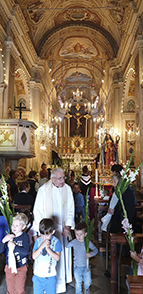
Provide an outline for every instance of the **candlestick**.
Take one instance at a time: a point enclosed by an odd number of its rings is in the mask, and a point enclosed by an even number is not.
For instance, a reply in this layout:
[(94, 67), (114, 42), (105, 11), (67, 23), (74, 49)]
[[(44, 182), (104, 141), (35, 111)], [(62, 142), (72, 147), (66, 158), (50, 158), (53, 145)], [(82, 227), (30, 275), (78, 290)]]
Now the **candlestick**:
[(99, 170), (95, 169), (95, 181), (97, 184), (98, 180), (98, 171)]

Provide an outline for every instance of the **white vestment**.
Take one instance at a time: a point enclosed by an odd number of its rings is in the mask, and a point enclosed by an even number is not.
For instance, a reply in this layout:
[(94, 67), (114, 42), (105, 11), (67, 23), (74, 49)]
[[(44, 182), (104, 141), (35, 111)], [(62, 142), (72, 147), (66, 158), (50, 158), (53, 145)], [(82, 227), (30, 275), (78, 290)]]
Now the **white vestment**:
[(70, 187), (66, 183), (62, 188), (58, 188), (53, 185), (51, 180), (39, 188), (36, 198), (33, 212), (34, 216), (33, 229), (39, 233), (39, 223), (41, 219), (46, 218), (51, 218), (53, 219), (56, 231), (55, 235), (60, 241), (62, 246), (62, 250), (60, 259), (57, 265), (57, 286), (56, 293), (66, 292), (66, 283), (70, 283), (72, 280), (72, 274), (71, 267), (72, 263), (71, 256), (71, 250), (64, 247), (62, 233), (64, 226), (69, 226), (74, 229), (74, 201), (72, 192)]

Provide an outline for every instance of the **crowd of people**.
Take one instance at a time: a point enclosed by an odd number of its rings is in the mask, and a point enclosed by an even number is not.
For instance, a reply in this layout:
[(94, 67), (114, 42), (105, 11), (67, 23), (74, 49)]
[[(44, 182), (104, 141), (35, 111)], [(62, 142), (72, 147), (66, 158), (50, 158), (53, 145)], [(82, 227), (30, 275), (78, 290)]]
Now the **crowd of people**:
[[(87, 227), (84, 222), (87, 190), (89, 195), (90, 208), (88, 212), (90, 220), (94, 216), (93, 209), (94, 203), (92, 203), (93, 197), (93, 186), (87, 165), (83, 167), (80, 181), (76, 180), (74, 171), (69, 172), (70, 185), (66, 184), (66, 180), (64, 172), (60, 167), (53, 170), (48, 169), (44, 162), (41, 167), (39, 184), (37, 180), (37, 172), (30, 170), (28, 179), (20, 184), (19, 189), (16, 183), (18, 173), (14, 170), (11, 170), (7, 182), (9, 199), (18, 205), (30, 205), (30, 211), (17, 209), (17, 214), (13, 216), (12, 231), (14, 233), (8, 235), (3, 231), (0, 237), (0, 253), (3, 253), (6, 248), (6, 264), (5, 269), (7, 288), (8, 293), (20, 294), (25, 293), (24, 287), (26, 278), (28, 257), (30, 250), (30, 242), (34, 243), (32, 257), (34, 261), (33, 274), (33, 293), (38, 294), (50, 291), (50, 293), (60, 293), (66, 291), (66, 283), (72, 282), (72, 254), (71, 249), (73, 246), (74, 254), (74, 273), (76, 294), (82, 293), (81, 286), (84, 281), (84, 293), (88, 294), (91, 281), (91, 271), (87, 272), (86, 259), (96, 255), (98, 251), (96, 247), (93, 243), (89, 242), (89, 253), (86, 253), (84, 241), (87, 233)], [(123, 195), (123, 200), (130, 223), (135, 227), (135, 210), (136, 202), (135, 195), (130, 185)], [(123, 216), (122, 208), (119, 201), (113, 210), (109, 205), (108, 213), (112, 215), (110, 231), (116, 233), (122, 230), (121, 223)], [(112, 192), (114, 191), (121, 176), (120, 172), (123, 168), (118, 164), (112, 166), (112, 179), (113, 183)], [(130, 255), (141, 264), (143, 253), (139, 258), (135, 252)], [(74, 230), (75, 238), (70, 242), (70, 230)], [(107, 196), (109, 191), (105, 191)]]

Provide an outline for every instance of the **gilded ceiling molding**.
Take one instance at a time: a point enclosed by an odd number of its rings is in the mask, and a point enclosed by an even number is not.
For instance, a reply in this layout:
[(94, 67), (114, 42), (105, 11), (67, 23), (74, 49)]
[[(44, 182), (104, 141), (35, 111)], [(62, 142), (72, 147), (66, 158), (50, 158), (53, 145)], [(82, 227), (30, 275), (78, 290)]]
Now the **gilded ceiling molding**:
[(111, 46), (113, 51), (114, 57), (116, 57), (118, 52), (118, 46), (115, 40), (109, 32), (104, 28), (99, 25), (94, 23), (90, 21), (68, 21), (63, 23), (62, 23), (52, 28), (45, 33), (40, 40), (36, 48), (37, 53), (40, 57), (40, 55), (42, 48), (47, 40), (54, 34), (58, 31), (62, 30), (64, 28), (72, 26), (87, 27), (88, 27), (94, 30), (99, 32), (107, 39)]
[[(126, 92), (126, 87), (129, 76), (131, 79), (131, 75), (135, 75), (135, 69), (134, 68), (130, 68), (127, 73), (125, 79), (123, 91), (123, 94), (121, 106), (121, 113), (125, 112), (124, 111), (124, 107), (125, 93), (126, 95), (128, 94), (124, 92)], [(132, 80), (134, 79), (133, 77)], [(133, 94), (132, 96), (134, 96)]]

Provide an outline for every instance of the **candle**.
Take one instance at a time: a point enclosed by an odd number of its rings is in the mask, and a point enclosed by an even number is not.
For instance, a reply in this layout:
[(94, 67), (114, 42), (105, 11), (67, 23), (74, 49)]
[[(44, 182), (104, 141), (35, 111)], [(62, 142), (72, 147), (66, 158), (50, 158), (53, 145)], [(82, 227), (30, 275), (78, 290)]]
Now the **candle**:
[(99, 170), (95, 169), (95, 181), (97, 184), (98, 180), (98, 171)]

